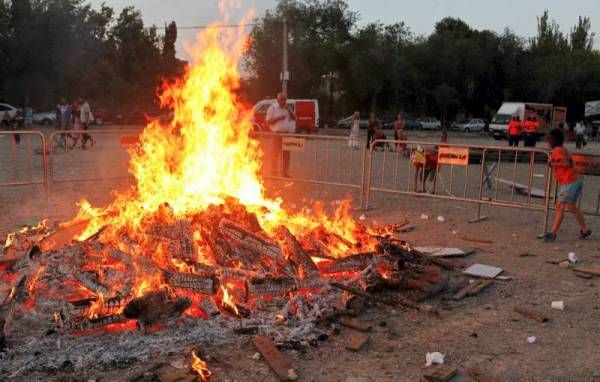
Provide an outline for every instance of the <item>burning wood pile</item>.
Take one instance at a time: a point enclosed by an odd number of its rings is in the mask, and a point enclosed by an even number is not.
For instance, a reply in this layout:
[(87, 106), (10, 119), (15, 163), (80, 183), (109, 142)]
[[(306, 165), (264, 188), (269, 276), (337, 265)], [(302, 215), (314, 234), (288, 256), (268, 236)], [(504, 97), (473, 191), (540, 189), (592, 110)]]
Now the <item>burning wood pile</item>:
[(139, 144), (130, 149), (130, 173), (135, 181), (128, 190), (116, 194), (112, 203), (99, 209), (82, 202), (80, 212), (72, 221), (57, 225), (45, 223), (8, 235), (0, 262), (0, 348), (11, 362), (0, 365), (0, 377), (15, 377), (31, 371), (46, 373), (64, 369), (82, 370), (96, 364), (112, 368), (176, 351), (199, 341), (224, 341), (232, 331), (241, 334), (263, 334), (282, 346), (310, 342), (326, 334), (322, 326), (342, 315), (356, 315), (366, 304), (384, 304), (424, 310), (418, 301), (444, 287), (447, 278), (438, 266), (442, 262), (421, 255), (405, 243), (390, 238), (396, 226), (368, 228), (352, 218), (349, 203), (342, 202), (331, 216), (317, 208), (295, 211), (285, 208), (282, 199), (268, 196), (260, 175), (263, 156), (259, 143), (251, 138), (253, 109), (238, 99), (240, 57), (248, 42), (243, 27), (220, 36), (221, 28), (209, 28), (199, 35), (193, 61), (182, 78), (164, 85), (159, 101), (174, 112), (172, 121), (151, 121), (141, 134)]
[[(22, 327), (31, 325), (31, 318), (35, 316), (37, 335), (55, 337), (136, 330), (141, 334), (179, 327), (182, 321), (202, 326), (202, 322), (218, 319), (228, 322), (234, 332), (242, 334), (260, 333), (272, 336), (281, 345), (297, 343), (313, 337), (322, 330), (318, 326), (343, 315), (356, 315), (367, 304), (383, 304), (420, 309), (419, 301), (445, 285), (446, 277), (439, 267), (404, 243), (390, 238), (394, 225), (372, 229), (357, 224), (358, 234), (365, 242), (351, 242), (320, 227), (308, 230), (300, 237), (294, 235), (284, 226), (277, 227), (272, 235), (266, 232), (252, 213), (248, 213), (242, 205), (230, 198), (225, 205), (211, 206), (206, 211), (178, 219), (166, 205), (143, 224), (144, 232), (104, 227), (84, 240), (70, 240), (87, 226), (84, 221), (67, 227), (42, 224), (8, 235), (0, 263), (4, 297), (0, 310), (0, 344), (4, 352), (23, 341), (19, 334), (32, 332)], [(328, 248), (345, 249), (345, 256), (332, 255)]]

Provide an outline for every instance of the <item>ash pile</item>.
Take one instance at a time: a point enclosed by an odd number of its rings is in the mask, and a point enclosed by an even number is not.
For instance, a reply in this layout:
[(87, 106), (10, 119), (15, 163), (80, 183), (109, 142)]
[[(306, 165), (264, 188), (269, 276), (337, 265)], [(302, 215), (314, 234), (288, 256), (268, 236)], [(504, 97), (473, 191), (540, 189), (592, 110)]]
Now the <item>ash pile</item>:
[(204, 342), (214, 344), (230, 342), (239, 336), (258, 335), (269, 337), (280, 348), (315, 345), (329, 336), (338, 319), (358, 315), (363, 308), (380, 304), (435, 313), (434, 308), (421, 302), (446, 287), (448, 278), (443, 268), (453, 268), (442, 260), (422, 255), (407, 243), (391, 238), (398, 225), (367, 227), (355, 221), (353, 241), (322, 226), (311, 227), (296, 236), (282, 225), (267, 234), (255, 216), (235, 200), (183, 218), (176, 217), (167, 205), (134, 229), (105, 226), (83, 240), (73, 240), (89, 223), (84, 221), (65, 226), (45, 222), (8, 235), (0, 262), (0, 358), (0, 377), (8, 378), (37, 373), (51, 374), (66, 370), (98, 370), (126, 366)]

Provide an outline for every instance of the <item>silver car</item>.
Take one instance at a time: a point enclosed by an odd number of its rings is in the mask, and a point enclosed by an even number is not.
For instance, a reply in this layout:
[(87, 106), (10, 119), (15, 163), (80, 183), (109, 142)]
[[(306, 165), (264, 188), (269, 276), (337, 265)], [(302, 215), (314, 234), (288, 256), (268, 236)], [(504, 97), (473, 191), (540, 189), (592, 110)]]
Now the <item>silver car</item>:
[(481, 131), (485, 128), (486, 124), (484, 120), (480, 119), (469, 119), (462, 123), (454, 123), (452, 127), (455, 130), (463, 131), (464, 132)]
[(441, 129), (441, 122), (434, 117), (423, 117), (425, 118), (420, 118), (416, 120), (421, 124), (421, 129), (424, 130), (437, 130)]

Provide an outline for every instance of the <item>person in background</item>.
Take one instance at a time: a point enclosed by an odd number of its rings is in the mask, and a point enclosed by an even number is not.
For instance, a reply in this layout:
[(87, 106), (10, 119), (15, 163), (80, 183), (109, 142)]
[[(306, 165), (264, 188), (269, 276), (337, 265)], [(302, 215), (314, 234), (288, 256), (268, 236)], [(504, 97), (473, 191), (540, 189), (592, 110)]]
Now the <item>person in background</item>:
[[(394, 139), (398, 141), (407, 141), (407, 136), (404, 130), (405, 122), (402, 114), (399, 113), (395, 122), (394, 123)], [(396, 149), (399, 153), (403, 151), (407, 148), (405, 143), (396, 143)]]
[(574, 125), (571, 121), (571, 123), (568, 123), (567, 137), (567, 141), (570, 142), (575, 142), (576, 137), (574, 129)]
[[(283, 93), (278, 93), (276, 101), (267, 109), (266, 120), (272, 132), (282, 134), (286, 134), (290, 132), (290, 128), (291, 122), (296, 120), (296, 115), (287, 107), (287, 96)], [(284, 151), (282, 145), (283, 139), (281, 136), (277, 136), (273, 143), (273, 158), (274, 168), (277, 168), (277, 163), (281, 157), (280, 175), (284, 177), (289, 177), (290, 155), (290, 151)]]
[(360, 115), (359, 111), (355, 111), (352, 117), (350, 128), (350, 132), (349, 141), (348, 143), (351, 148), (355, 149), (359, 149), (360, 145), (359, 143), (360, 125)]
[(582, 149), (585, 144), (585, 139), (586, 129), (585, 124), (581, 121), (579, 121), (575, 126), (574, 130), (575, 136), (576, 148), (578, 149)]
[(520, 119), (518, 115), (514, 115), (508, 126), (508, 134), (509, 146), (513, 147), (518, 147), (521, 131), (521, 123)]
[(529, 116), (523, 123), (523, 127), (525, 135), (525, 139), (524, 144), (525, 147), (535, 147), (536, 143), (536, 134), (537, 130), (536, 126), (535, 117)]
[(415, 151), (412, 152), (411, 157), (412, 163), (415, 168), (413, 190), (413, 192), (427, 192), (426, 181), (429, 180), (433, 183), (429, 193), (435, 193), (437, 176), (438, 154), (436, 150), (426, 150), (420, 145), (418, 145)]
[(375, 113), (371, 112), (368, 124), (367, 137), (367, 148), (371, 148), (371, 143), (373, 140), (374, 135), (376, 131), (376, 130), (380, 129), (380, 124), (376, 117)]
[[(57, 126), (58, 130), (69, 130), (71, 126), (71, 109), (70, 105), (66, 102), (65, 98), (61, 98), (60, 102), (57, 106), (58, 114), (57, 122)], [(58, 135), (59, 140), (56, 143), (65, 148), (67, 148), (67, 137), (71, 138), (71, 140), (76, 141), (75, 137), (71, 134), (64, 133)]]
[(79, 100), (80, 106), (80, 117), (81, 127), (83, 131), (82, 138), (82, 142), (81, 149), (86, 151), (87, 147), (86, 145), (88, 141), (91, 141), (91, 147), (95, 146), (95, 141), (91, 135), (86, 132), (90, 124), (92, 123), (93, 119), (90, 106), (88, 102), (81, 96)]
[(69, 149), (74, 149), (81, 137), (81, 132), (82, 128), (80, 120), (80, 106), (77, 101), (73, 101), (70, 106), (72, 123), (73, 128), (73, 132), (70, 136), (73, 142)]
[(448, 143), (448, 134), (446, 130), (443, 130), (441, 134), (440, 142), (443, 143)]
[(544, 235), (544, 241), (549, 242), (556, 240), (557, 234), (563, 219), (565, 209), (572, 213), (580, 226), (579, 238), (584, 239), (590, 236), (592, 232), (586, 224), (584, 217), (577, 206), (577, 202), (582, 193), (583, 185), (583, 178), (576, 171), (568, 151), (563, 147), (564, 141), (564, 133), (559, 129), (554, 129), (548, 135), (547, 142), (552, 151), (550, 161), (555, 173), (555, 177), (559, 185), (555, 218), (551, 230)]

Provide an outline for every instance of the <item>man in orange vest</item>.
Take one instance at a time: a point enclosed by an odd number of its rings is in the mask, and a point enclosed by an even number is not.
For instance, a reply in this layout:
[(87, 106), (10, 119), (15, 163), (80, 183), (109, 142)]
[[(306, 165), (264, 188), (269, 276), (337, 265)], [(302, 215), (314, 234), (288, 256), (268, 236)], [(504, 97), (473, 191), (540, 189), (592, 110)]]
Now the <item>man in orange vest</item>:
[(537, 138), (536, 134), (539, 125), (534, 117), (530, 115), (524, 123), (525, 137), (525, 146), (530, 147), (535, 147)]
[(520, 119), (518, 115), (514, 115), (508, 126), (508, 132), (509, 146), (511, 146), (518, 147), (521, 131), (521, 123)]

